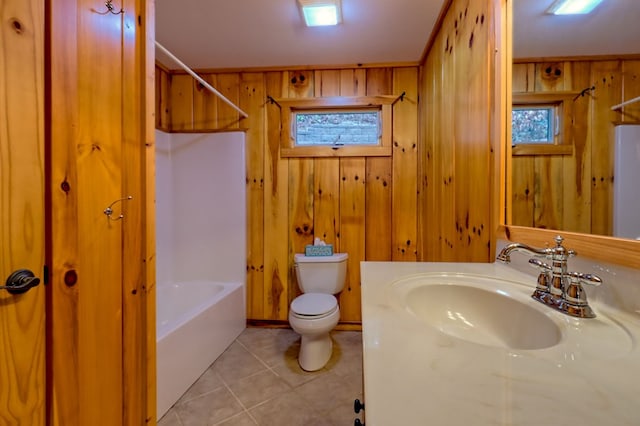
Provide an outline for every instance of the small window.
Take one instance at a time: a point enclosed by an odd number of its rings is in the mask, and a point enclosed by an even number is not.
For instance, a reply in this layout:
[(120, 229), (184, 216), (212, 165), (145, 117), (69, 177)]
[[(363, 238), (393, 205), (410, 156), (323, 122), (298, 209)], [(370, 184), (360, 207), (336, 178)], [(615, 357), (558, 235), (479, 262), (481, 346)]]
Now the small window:
[(572, 138), (572, 102), (566, 102), (576, 95), (572, 92), (546, 92), (530, 93), (513, 93), (511, 138), (512, 142), (512, 155), (569, 155), (573, 153)]
[(398, 97), (384, 96), (364, 96), (358, 97), (291, 98), (274, 100), (281, 109), (280, 152), (281, 157), (329, 157), (352, 156), (390, 156), (392, 152), (391, 142), (392, 120), (392, 104)]
[(512, 142), (514, 145), (521, 144), (554, 144), (558, 134), (557, 119), (557, 108), (552, 105), (538, 106), (527, 106), (514, 106), (512, 112)]
[(295, 146), (322, 146), (371, 145), (375, 146), (380, 144), (381, 132), (380, 111), (376, 109), (371, 111), (363, 110), (308, 111), (293, 111), (293, 137), (295, 141)]

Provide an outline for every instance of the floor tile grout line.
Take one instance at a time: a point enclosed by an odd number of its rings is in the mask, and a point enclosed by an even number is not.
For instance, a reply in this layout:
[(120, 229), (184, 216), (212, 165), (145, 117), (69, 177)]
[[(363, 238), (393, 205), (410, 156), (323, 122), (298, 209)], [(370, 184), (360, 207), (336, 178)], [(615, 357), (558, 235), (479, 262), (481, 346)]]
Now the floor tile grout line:
[(236, 342), (240, 345), (250, 354), (256, 359), (266, 368), (271, 370), (270, 366), (258, 356), (251, 350), (245, 345), (243, 343), (236, 339)]
[[(245, 405), (231, 388), (227, 382), (224, 378), (220, 376), (224, 386), (227, 390), (235, 399), (242, 408), (242, 412), (246, 413), (252, 420), (256, 425), (258, 424), (254, 417), (249, 413), (249, 411)], [(237, 413), (233, 415), (221, 420), (218, 424), (222, 423), (234, 417), (239, 415), (241, 413)], [(246, 377), (251, 377), (250, 375)]]
[(174, 410), (175, 417), (177, 418), (179, 425), (177, 426), (182, 426), (185, 424), (182, 421), (182, 420), (177, 410), (175, 412)]
[[(213, 372), (219, 379), (223, 384), (219, 386), (202, 393), (186, 399), (182, 399), (188, 392), (192, 388), (190, 387), (178, 400), (171, 408), (175, 407), (176, 405), (186, 403), (210, 394), (224, 387), (224, 380), (218, 372), (214, 371)], [(210, 369), (213, 367), (213, 362), (198, 379), (191, 386), (198, 382), (203, 375)]]
[[(243, 412), (247, 414), (256, 425), (260, 425), (251, 413), (250, 410), (268, 403), (274, 399), (270, 398), (248, 408), (245, 405), (233, 391), (227, 382), (228, 381), (218, 374), (223, 384), (232, 395), (236, 399), (243, 409)], [(236, 338), (235, 341), (263, 365), (266, 369), (277, 377), (280, 378), (289, 389), (290, 392), (295, 388), (285, 380), (278, 373), (247, 346)], [(245, 377), (243, 379), (249, 378), (265, 372), (265, 369)], [(233, 417), (237, 416), (239, 414), (236, 414), (221, 421), (222, 422), (226, 421)]]
[[(238, 343), (242, 346), (252, 355), (260, 362), (271, 372), (279, 378), (283, 380), (286, 385), (291, 389), (295, 389), (296, 386), (294, 386), (287, 382), (285, 378), (276, 372), (275, 368), (276, 366), (271, 366), (256, 354), (249, 348), (245, 345), (242, 343), (238, 341)], [(311, 379), (309, 380), (313, 380), (315, 379)]]
[[(291, 389), (294, 389), (294, 386), (293, 386), (286, 381), (282, 376), (275, 371), (275, 369), (263, 360), (256, 354), (250, 349), (243, 344), (239, 342), (252, 356), (253, 356), (266, 367), (266, 369), (279, 378)], [(255, 373), (254, 375), (262, 373), (263, 372), (258, 372), (260, 373)]]

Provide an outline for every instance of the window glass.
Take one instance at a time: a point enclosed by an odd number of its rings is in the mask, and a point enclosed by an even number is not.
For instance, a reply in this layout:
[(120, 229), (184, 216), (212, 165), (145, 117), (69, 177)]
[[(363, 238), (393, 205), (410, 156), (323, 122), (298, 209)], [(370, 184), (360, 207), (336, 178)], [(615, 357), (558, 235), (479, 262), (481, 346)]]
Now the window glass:
[(512, 144), (551, 144), (555, 143), (556, 128), (555, 117), (555, 106), (514, 106), (512, 110)]
[(380, 145), (380, 117), (379, 110), (373, 111), (329, 111), (315, 112), (298, 111), (294, 113), (294, 137), (296, 146), (373, 145)]

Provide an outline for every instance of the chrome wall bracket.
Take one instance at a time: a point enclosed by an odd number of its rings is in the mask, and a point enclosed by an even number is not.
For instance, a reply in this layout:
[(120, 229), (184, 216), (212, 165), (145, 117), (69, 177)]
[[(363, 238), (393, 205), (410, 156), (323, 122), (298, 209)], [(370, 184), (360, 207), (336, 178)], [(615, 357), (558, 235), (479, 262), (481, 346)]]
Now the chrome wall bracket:
[(109, 206), (105, 208), (103, 212), (107, 217), (110, 220), (115, 221), (120, 220), (124, 218), (124, 217), (123, 213), (116, 217), (117, 218), (112, 217), (113, 213), (113, 206), (117, 203), (123, 201), (132, 200), (133, 196), (127, 196), (127, 197), (115, 200)]

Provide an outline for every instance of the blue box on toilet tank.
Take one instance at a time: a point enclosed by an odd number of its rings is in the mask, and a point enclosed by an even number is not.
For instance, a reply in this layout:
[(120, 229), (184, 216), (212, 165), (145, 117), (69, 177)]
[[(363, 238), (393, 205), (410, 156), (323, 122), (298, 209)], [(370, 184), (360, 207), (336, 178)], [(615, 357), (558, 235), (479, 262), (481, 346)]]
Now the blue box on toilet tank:
[(333, 255), (333, 245), (329, 244), (325, 245), (306, 245), (305, 250), (305, 256), (329, 256)]

